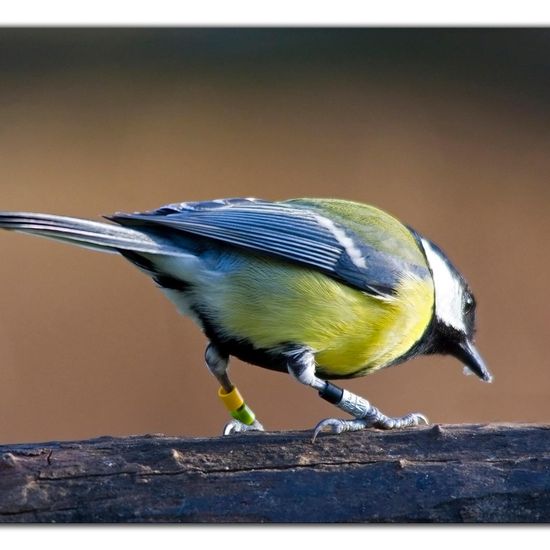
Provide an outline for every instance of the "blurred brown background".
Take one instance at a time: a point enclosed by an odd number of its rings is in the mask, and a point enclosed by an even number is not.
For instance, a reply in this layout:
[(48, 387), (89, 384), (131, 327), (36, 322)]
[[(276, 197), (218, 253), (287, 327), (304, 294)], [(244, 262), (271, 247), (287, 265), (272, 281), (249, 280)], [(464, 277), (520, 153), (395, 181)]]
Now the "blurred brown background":
[[(438, 356), (419, 359), (362, 379), (343, 382), (343, 386), (366, 397), (390, 415), (420, 410), (434, 422), (550, 421), (547, 286), (549, 263), (550, 31), (538, 29), (189, 29), (2, 29), (0, 33), (0, 209), (38, 211), (94, 218), (114, 211), (150, 209), (169, 202), (240, 196), (280, 199), (299, 196), (331, 196), (367, 202), (387, 210), (440, 244), (465, 274), (475, 292), (479, 306), (478, 344), (496, 378), (492, 386), (464, 376), (457, 360)], [(152, 432), (204, 436), (218, 434), (228, 417), (216, 396), (217, 384), (203, 366), (204, 337), (190, 320), (181, 317), (149, 280), (122, 259), (19, 234), (0, 233), (0, 443)], [(339, 412), (287, 376), (233, 361), (233, 377), (267, 429), (304, 429)]]

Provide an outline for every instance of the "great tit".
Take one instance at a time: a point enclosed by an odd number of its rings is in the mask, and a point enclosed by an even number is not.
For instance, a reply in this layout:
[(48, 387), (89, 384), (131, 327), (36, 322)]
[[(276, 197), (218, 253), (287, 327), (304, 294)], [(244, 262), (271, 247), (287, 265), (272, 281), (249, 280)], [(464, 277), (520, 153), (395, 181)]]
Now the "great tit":
[(353, 419), (325, 419), (315, 427), (314, 438), (321, 430), (337, 433), (373, 427), (388, 429), (414, 426), (428, 421), (420, 412), (391, 418), (362, 398), (328, 381), (362, 376), (422, 354), (451, 354), (487, 383), (493, 379), (473, 343), (476, 303), (467, 283), (438, 246), (392, 216), (372, 206), (336, 199), (296, 199), (274, 202), (250, 198), (235, 198), (196, 202), (173, 203), (152, 211), (114, 214), (104, 223), (60, 216), (21, 212), (0, 212), (0, 227), (50, 238), (106, 252), (119, 253), (153, 279), (180, 312), (193, 318), (209, 340), (205, 353), (206, 365), (221, 385), (217, 393), (234, 418), (225, 427), (224, 433), (264, 429), (227, 375), (229, 355), (249, 363), (277, 371), (290, 373), (297, 381), (318, 391), (319, 396), (351, 415)]

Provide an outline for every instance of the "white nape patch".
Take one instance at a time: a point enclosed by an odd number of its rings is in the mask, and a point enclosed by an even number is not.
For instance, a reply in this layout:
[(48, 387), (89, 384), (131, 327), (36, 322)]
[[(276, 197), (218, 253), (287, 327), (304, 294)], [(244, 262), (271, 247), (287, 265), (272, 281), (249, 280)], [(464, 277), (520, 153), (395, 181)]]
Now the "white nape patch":
[(319, 224), (329, 230), (337, 240), (340, 245), (342, 245), (353, 263), (360, 268), (366, 268), (366, 262), (364, 257), (359, 249), (355, 244), (352, 238), (347, 235), (344, 230), (339, 228), (329, 219), (323, 216), (315, 214), (315, 218)]
[(449, 266), (446, 260), (437, 249), (432, 246), (430, 242), (423, 238), (421, 240), (433, 278), (435, 294), (435, 315), (441, 322), (462, 332), (466, 332), (466, 328), (463, 316), (463, 295), (464, 291), (462, 282)]

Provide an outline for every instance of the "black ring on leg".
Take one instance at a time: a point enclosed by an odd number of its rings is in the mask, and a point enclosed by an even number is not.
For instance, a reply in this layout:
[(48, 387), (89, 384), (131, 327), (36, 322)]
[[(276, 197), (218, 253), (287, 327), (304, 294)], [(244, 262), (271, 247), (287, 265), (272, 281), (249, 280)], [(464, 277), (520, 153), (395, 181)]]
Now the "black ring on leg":
[(320, 397), (332, 404), (337, 405), (341, 401), (343, 394), (343, 389), (327, 381), (324, 388), (318, 392)]

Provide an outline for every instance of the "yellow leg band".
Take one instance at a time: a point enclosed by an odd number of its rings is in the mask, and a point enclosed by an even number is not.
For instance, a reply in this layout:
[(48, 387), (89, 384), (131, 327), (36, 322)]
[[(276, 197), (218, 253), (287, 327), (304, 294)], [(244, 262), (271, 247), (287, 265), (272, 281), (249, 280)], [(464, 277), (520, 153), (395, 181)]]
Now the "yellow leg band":
[(220, 387), (218, 391), (218, 395), (221, 400), (234, 418), (245, 424), (249, 425), (253, 424), (255, 420), (255, 416), (253, 412), (245, 403), (240, 393), (236, 387), (227, 394), (224, 389)]
[(228, 394), (221, 386), (218, 391), (218, 395), (221, 400), (224, 404), (227, 409), (231, 412), (235, 411), (241, 407), (245, 403), (240, 393), (235, 386)]

